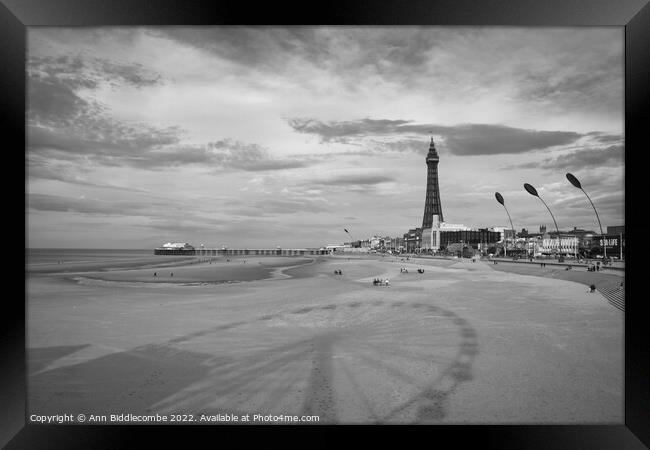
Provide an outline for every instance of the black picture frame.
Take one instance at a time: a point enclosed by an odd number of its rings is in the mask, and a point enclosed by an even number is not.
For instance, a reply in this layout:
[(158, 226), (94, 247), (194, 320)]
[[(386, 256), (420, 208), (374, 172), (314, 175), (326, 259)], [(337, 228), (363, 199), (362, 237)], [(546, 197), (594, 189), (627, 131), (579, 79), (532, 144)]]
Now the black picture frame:
[[(433, 444), (450, 439), (457, 445), (472, 443), (483, 448), (556, 448), (629, 449), (650, 446), (650, 396), (648, 316), (644, 314), (642, 277), (634, 270), (643, 264), (642, 238), (632, 205), (643, 205), (642, 193), (631, 184), (643, 181), (641, 158), (648, 147), (645, 131), (649, 124), (650, 38), (650, 7), (647, 0), (572, 0), (545, 2), (537, 0), (414, 0), (402, 2), (347, 0), (334, 3), (286, 2), (266, 2), (256, 5), (234, 0), (148, 0), (0, 0), (0, 114), (4, 137), (5, 171), (16, 172), (14, 164), (25, 164), (24, 154), (20, 155), (19, 148), (25, 148), (25, 78), (26, 26), (170, 25), (272, 24), (285, 25), (407, 25), (592, 26), (625, 26), (625, 161), (627, 242), (640, 242), (627, 251), (625, 335), (625, 425), (531, 426), (467, 426), (371, 427), (342, 427), (347, 430), (360, 428), (380, 438), (388, 431), (414, 440), (412, 431)], [(133, 437), (145, 437), (149, 447), (155, 445), (150, 439), (167, 442), (172, 436), (186, 442), (206, 433), (211, 435), (209, 443), (219, 446), (223, 439), (236, 437), (242, 444), (252, 437), (249, 427), (207, 427), (125, 426), (25, 425), (25, 305), (15, 293), (4, 297), (1, 347), (3, 364), (0, 373), (0, 444), (9, 448), (109, 448), (133, 447)], [(293, 440), (326, 443), (331, 426), (284, 427), (263, 427), (274, 435), (290, 431)], [(5, 191), (14, 193), (15, 189), (5, 182)], [(12, 220), (12, 225), (20, 230), (20, 221)]]

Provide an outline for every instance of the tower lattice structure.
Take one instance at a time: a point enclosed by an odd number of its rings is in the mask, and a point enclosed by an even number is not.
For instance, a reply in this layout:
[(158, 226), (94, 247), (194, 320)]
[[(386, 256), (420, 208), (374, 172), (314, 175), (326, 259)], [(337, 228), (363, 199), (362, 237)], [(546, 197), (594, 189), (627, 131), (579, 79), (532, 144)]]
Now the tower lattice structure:
[(433, 216), (437, 214), (439, 222), (444, 222), (440, 198), (438, 175), (438, 169), (439, 157), (436, 150), (433, 138), (431, 138), (429, 150), (426, 158), (427, 170), (427, 186), (423, 221), (422, 226), (423, 229), (430, 228), (433, 226)]

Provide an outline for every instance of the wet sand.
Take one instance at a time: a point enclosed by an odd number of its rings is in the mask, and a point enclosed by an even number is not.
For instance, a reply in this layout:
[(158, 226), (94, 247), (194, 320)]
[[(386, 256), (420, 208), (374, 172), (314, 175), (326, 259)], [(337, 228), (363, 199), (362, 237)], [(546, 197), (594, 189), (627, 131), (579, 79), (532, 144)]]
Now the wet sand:
[(216, 283), (260, 280), (273, 278), (279, 276), (279, 270), (288, 266), (298, 266), (312, 262), (313, 258), (283, 257), (255, 257), (251, 258), (221, 258), (207, 261), (197, 260), (192, 263), (181, 266), (160, 266), (126, 270), (112, 270), (105, 272), (88, 272), (78, 275), (84, 279), (131, 283), (135, 282), (144, 283)]
[[(319, 415), (321, 423), (623, 423), (623, 314), (599, 295), (587, 294), (584, 286), (575, 282), (495, 271), (485, 263), (462, 260), (400, 261), (394, 258), (370, 258), (318, 257), (312, 262), (291, 258), (268, 258), (265, 269), (275, 273), (270, 279), (224, 284), (194, 285), (127, 283), (149, 277), (151, 270), (97, 272), (92, 275), (119, 282), (103, 285), (73, 283), (64, 276), (33, 276), (28, 278), (28, 414), (82, 413), (105, 414), (189, 413), (198, 418), (202, 413)], [(168, 269), (179, 279), (213, 280), (217, 270), (255, 270), (252, 257), (247, 263), (182, 266)], [(375, 277), (390, 278), (390, 287), (371, 285)], [(285, 266), (302, 265), (282, 272), (273, 260)], [(408, 267), (409, 273), (400, 273), (400, 267)]]

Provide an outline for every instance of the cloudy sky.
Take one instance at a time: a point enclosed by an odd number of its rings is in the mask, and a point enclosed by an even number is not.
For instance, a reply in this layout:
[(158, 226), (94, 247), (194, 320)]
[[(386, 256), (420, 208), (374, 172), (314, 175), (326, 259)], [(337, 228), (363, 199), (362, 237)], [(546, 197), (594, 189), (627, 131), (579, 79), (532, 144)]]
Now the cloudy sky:
[(575, 173), (598, 208), (603, 226), (624, 224), (623, 28), (403, 27), (260, 27), (34, 28), (28, 30), (27, 213), (28, 247), (152, 248), (168, 241), (231, 247), (312, 247), (349, 240), (345, 227), (356, 240), (376, 234), (397, 236), (422, 223), (426, 182), (425, 158), (432, 135), (440, 157), (439, 172), (442, 208), (446, 221), (478, 227), (507, 225), (506, 213), (493, 197), (496, 190), (503, 195), (516, 228), (554, 227), (543, 204), (523, 190), (524, 181), (534, 185), (554, 213), (561, 229), (599, 227), (585, 194), (568, 184), (565, 173)]

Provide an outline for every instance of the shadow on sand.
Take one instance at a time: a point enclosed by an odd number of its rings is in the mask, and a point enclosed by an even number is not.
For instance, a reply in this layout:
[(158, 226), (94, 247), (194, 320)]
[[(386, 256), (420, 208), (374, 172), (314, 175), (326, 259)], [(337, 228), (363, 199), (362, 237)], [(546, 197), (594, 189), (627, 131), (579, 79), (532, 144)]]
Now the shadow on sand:
[(56, 360), (88, 347), (89, 344), (82, 345), (64, 346), (43, 347), (27, 348), (28, 373), (33, 373), (38, 372), (48, 366)]
[[(462, 383), (472, 379), (472, 363), (478, 352), (477, 334), (469, 322), (451, 311), (424, 303), (404, 302), (385, 303), (390, 311), (401, 309), (417, 314), (427, 312), (448, 322), (446, 339), (457, 343), (455, 353), (437, 356), (428, 343), (416, 341), (416, 351), (405, 354), (390, 343), (398, 339), (391, 334), (391, 323), (369, 327), (373, 336), (381, 336), (385, 344), (363, 343), (364, 333), (361, 327), (351, 326), (347, 329), (319, 329), (289, 342), (269, 342), (268, 347), (251, 351), (234, 349), (212, 354), (181, 350), (176, 346), (206, 335), (221, 341), (223, 332), (247, 334), (276, 318), (291, 317), (300, 322), (308, 314), (361, 314), (360, 310), (378, 308), (382, 302), (351, 302), (344, 304), (297, 308), (282, 314), (265, 315), (250, 321), (223, 324), (176, 338), (160, 344), (152, 344), (35, 374), (29, 377), (29, 412), (39, 414), (54, 414), (62, 411), (101, 414), (119, 412), (142, 413), (207, 413), (225, 412), (243, 414), (257, 411), (320, 416), (320, 423), (338, 423), (337, 404), (341, 399), (334, 382), (337, 376), (346, 380), (355, 402), (363, 411), (360, 418), (375, 423), (402, 421), (405, 416), (417, 423), (436, 423), (446, 418), (449, 398)], [(348, 365), (334, 360), (337, 348), (350, 347), (359, 341), (354, 364), (362, 364), (371, 372), (411, 387), (412, 396), (387, 408), (378, 408), (367, 394), (368, 382)], [(29, 349), (28, 356), (32, 370), (87, 346), (78, 346)], [(412, 359), (414, 365), (437, 364), (436, 378), (426, 382), (384, 357), (391, 355)], [(276, 328), (275, 333), (283, 334), (282, 328)]]

